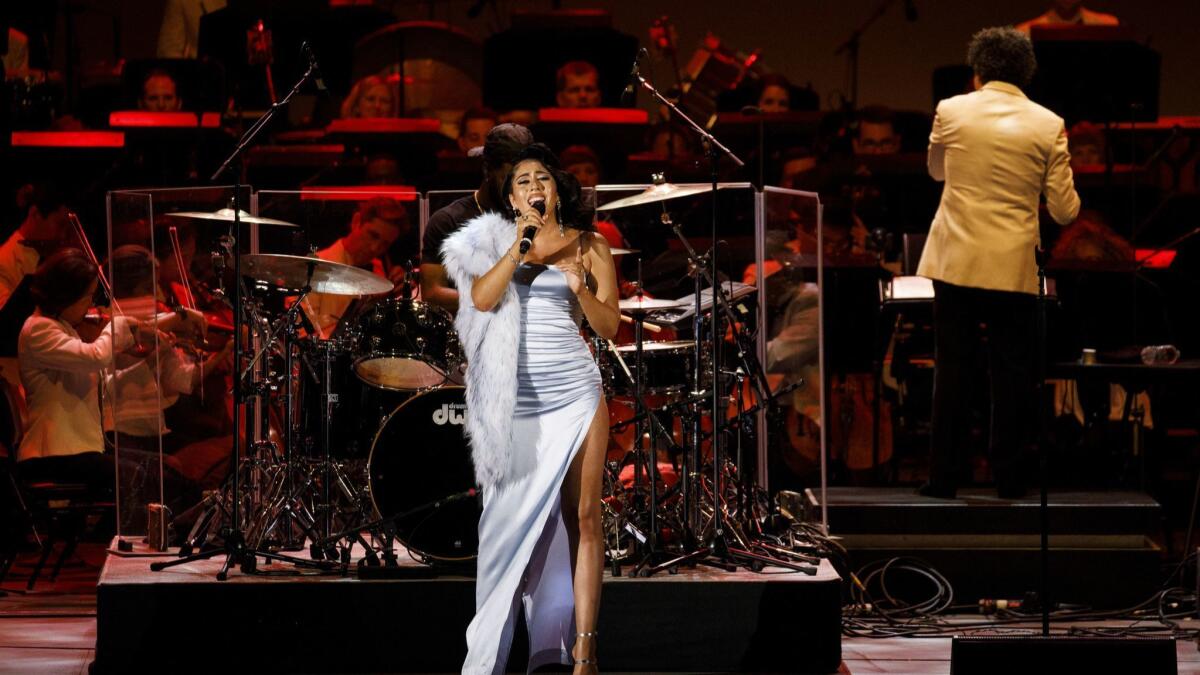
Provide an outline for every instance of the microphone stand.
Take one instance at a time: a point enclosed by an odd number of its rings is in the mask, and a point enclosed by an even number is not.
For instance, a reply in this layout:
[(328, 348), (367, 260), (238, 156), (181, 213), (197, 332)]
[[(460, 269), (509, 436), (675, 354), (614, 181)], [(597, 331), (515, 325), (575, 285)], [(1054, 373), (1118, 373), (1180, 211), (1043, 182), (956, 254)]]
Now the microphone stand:
[[(227, 557), (216, 577), (220, 582), (226, 580), (230, 569), (237, 564), (245, 574), (255, 573), (257, 557), (288, 562), (301, 566), (325, 570), (334, 569), (329, 561), (307, 560), (248, 548), (242, 526), (240, 478), (243, 440), (249, 440), (253, 429), (252, 417), (245, 413), (246, 397), (241, 364), (243, 356), (244, 300), (240, 230), (241, 196), (244, 167), (243, 155), (259, 134), (290, 101), (303, 85), (313, 79), (317, 65), (311, 60), (306, 71), (284, 98), (276, 102), (243, 134), (236, 147), (208, 180), (215, 182), (238, 161), (238, 170), (234, 172), (234, 187), (232, 201), (233, 218), (225, 241), (233, 261), (234, 281), (233, 308), (233, 332), (235, 364), (233, 383), (233, 429), (231, 453), (231, 502), (229, 527), (222, 529), (223, 546), (183, 557), (169, 562), (151, 564), (151, 570), (156, 571), (200, 560), (206, 560), (225, 553)], [(237, 432), (245, 416), (245, 439)]]
[(849, 95), (845, 102), (845, 107), (850, 111), (857, 110), (857, 104), (859, 63), (859, 54), (861, 38), (874, 23), (884, 15), (896, 0), (883, 0), (880, 4), (851, 34), (834, 52), (835, 56), (845, 52), (847, 56), (849, 76)]

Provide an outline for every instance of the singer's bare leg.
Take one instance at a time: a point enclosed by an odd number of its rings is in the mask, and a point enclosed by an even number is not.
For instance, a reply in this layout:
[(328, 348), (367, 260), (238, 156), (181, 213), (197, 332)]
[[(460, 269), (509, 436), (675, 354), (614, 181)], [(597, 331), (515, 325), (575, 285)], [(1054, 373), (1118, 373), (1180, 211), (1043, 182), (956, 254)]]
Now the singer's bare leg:
[[(569, 470), (562, 488), (562, 511), (568, 535), (572, 561), (576, 627), (577, 633), (594, 633), (584, 637), (577, 637), (572, 653), (574, 659), (596, 659), (596, 629), (604, 563), (604, 547), (601, 512), (602, 480), (608, 435), (608, 412), (606, 403), (602, 398), (584, 441)], [(575, 675), (599, 673), (597, 665), (576, 663), (573, 671)]]

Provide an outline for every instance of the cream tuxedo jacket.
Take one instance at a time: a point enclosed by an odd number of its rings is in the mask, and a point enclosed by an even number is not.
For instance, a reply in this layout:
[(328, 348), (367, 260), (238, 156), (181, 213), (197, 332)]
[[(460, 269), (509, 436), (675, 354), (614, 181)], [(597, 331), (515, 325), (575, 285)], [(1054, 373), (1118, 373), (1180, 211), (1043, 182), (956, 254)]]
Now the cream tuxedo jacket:
[(921, 276), (961, 286), (1035, 294), (1038, 288), (1035, 249), (1039, 242), (1038, 217), (1039, 195), (1045, 194), (1049, 215), (1060, 224), (1071, 223), (1079, 213), (1080, 201), (1074, 186), (1063, 119), (1027, 98), (1017, 86), (994, 80), (973, 93), (947, 98), (938, 105), (930, 138), (927, 166), (933, 179), (945, 182), (940, 204), (931, 226), (917, 272)]
[(113, 353), (127, 350), (135, 341), (126, 317), (115, 317), (94, 342), (84, 342), (69, 324), (36, 311), (24, 323), (18, 342), (20, 374), (27, 401), (28, 425), (18, 451), (19, 461), (35, 458), (104, 451), (98, 388), (102, 377), (107, 379), (113, 363)]

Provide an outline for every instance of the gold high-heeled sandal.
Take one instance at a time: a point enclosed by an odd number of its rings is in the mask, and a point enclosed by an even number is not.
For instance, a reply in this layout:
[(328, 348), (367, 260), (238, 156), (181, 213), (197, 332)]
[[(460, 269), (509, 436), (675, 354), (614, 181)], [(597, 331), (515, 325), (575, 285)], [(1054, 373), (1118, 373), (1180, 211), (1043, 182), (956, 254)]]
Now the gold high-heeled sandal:
[[(598, 659), (594, 658), (582, 658), (574, 659), (574, 664), (591, 665), (598, 665)], [(576, 633), (576, 639), (583, 638), (589, 637), (596, 638), (598, 637), (598, 631), (592, 631), (588, 632)]]

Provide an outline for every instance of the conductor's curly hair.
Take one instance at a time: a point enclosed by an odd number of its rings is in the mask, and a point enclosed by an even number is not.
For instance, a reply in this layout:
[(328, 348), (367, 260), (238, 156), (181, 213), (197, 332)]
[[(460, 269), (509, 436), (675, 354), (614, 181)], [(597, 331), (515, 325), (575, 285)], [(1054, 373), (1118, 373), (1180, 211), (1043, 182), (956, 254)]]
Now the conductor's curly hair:
[(512, 192), (515, 170), (520, 163), (527, 160), (538, 160), (547, 170), (555, 182), (560, 206), (560, 223), (580, 230), (595, 231), (594, 218), (595, 210), (584, 197), (582, 188), (574, 175), (562, 169), (559, 159), (551, 149), (542, 143), (534, 143), (527, 146), (518, 153), (505, 179), (501, 193), (504, 197), (502, 209), (506, 217), (515, 220), (518, 214), (512, 207), (507, 198)]
[(1036, 60), (1031, 40), (1028, 36), (1010, 27), (994, 27), (983, 29), (974, 34), (968, 46), (967, 61), (982, 82), (999, 81), (1015, 85), (1023, 89), (1028, 87), (1036, 70)]

